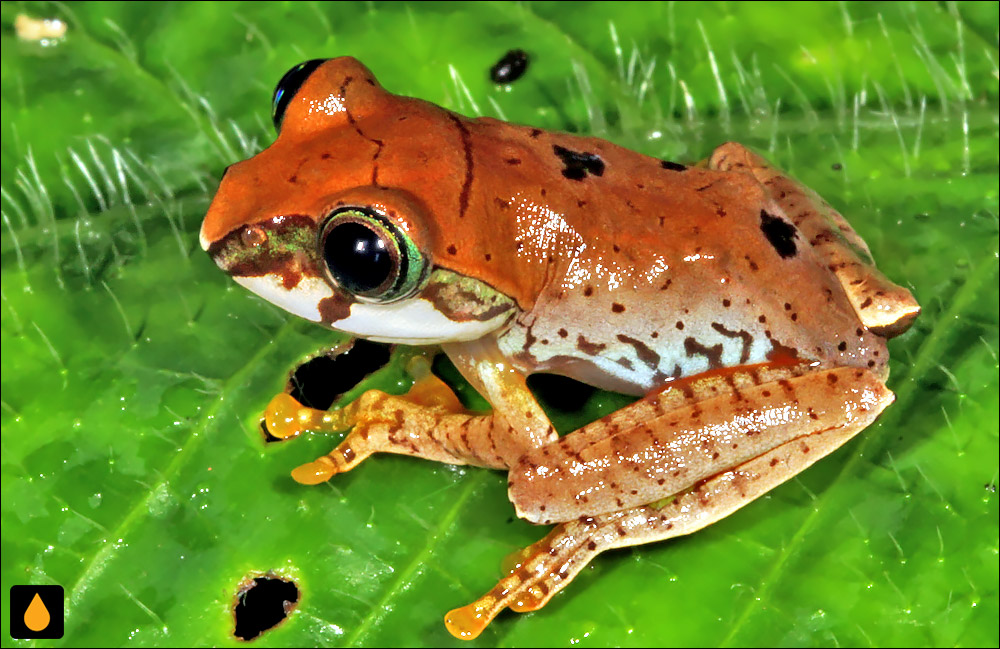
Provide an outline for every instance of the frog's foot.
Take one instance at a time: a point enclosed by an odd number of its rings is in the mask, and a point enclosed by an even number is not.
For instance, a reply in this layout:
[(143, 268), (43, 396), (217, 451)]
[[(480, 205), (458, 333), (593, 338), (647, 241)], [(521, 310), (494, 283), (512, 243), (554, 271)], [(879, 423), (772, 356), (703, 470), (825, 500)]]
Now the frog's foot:
[[(265, 426), (269, 434), (280, 439), (288, 439), (299, 435), (306, 431), (327, 432), (334, 432), (351, 426), (354, 420), (353, 409), (349, 408), (324, 411), (304, 406), (287, 393), (278, 393), (269, 403), (264, 412)], [(304, 484), (315, 484), (327, 480), (342, 469), (343, 461), (339, 464), (334, 460), (335, 452), (297, 468), (292, 472), (293, 479)]]
[(919, 306), (909, 291), (895, 284), (877, 270), (867, 245), (853, 229), (844, 217), (813, 191), (795, 180), (760, 156), (737, 143), (731, 142), (717, 147), (707, 162), (707, 167), (727, 171), (741, 171), (752, 174), (767, 190), (775, 204), (783, 211), (837, 277), (854, 309), (865, 326), (880, 336), (893, 337), (906, 331), (920, 312)]
[(290, 395), (286, 393), (280, 393), (271, 399), (264, 412), (265, 425), (269, 434), (282, 440), (297, 436), (306, 431), (331, 432), (342, 429), (344, 425), (343, 418), (343, 411), (338, 410), (324, 411), (311, 408), (303, 405)]
[(427, 373), (404, 396), (394, 396), (375, 390), (366, 391), (358, 399), (338, 410), (320, 411), (303, 406), (287, 395), (278, 395), (268, 407), (265, 417), (269, 431), (280, 438), (291, 437), (307, 430), (331, 432), (352, 428), (350, 432), (333, 451), (294, 470), (291, 476), (298, 482), (311, 485), (323, 482), (337, 474), (351, 470), (372, 454), (381, 452), (409, 455), (451, 464), (468, 464), (493, 468), (505, 468), (524, 451), (516, 432), (498, 414), (478, 415), (467, 412), (450, 388), (435, 375)]
[[(871, 422), (882, 408), (891, 401), (892, 394), (883, 389), (881, 396), (866, 414), (853, 413), (839, 425), (819, 425), (735, 466), (724, 468), (673, 494), (665, 493), (663, 498), (652, 503), (603, 514), (582, 517), (560, 524), (542, 540), (510, 556), (505, 562), (510, 571), (493, 589), (469, 605), (450, 611), (445, 617), (446, 628), (457, 638), (470, 640), (478, 636), (505, 607), (518, 612), (534, 611), (544, 606), (554, 594), (571, 582), (592, 559), (605, 550), (649, 543), (695, 532), (723, 518), (779, 485), (842, 445)], [(824, 384), (830, 384), (830, 376), (838, 377), (835, 383), (849, 378), (845, 373), (853, 375), (852, 390), (859, 387), (857, 374), (870, 375), (868, 371), (849, 368), (836, 373), (828, 372), (818, 376)], [(805, 395), (801, 385), (782, 379), (780, 385), (763, 385), (765, 389)]]

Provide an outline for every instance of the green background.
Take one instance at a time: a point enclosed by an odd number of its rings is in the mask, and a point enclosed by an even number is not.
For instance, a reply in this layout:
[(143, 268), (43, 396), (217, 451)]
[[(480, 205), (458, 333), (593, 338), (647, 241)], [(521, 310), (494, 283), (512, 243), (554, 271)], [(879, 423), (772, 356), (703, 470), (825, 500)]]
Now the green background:
[[(457, 645), (441, 624), (442, 615), (494, 585), (502, 557), (546, 532), (514, 519), (501, 474), (382, 455), (320, 487), (305, 488), (289, 480), (289, 469), (329, 450), (337, 440), (317, 435), (265, 447), (257, 431), (258, 414), (298, 361), (338, 339), (334, 334), (294, 319), (234, 285), (197, 247), (197, 230), (222, 170), (270, 143), (269, 102), (273, 85), (291, 65), (309, 58), (351, 54), (363, 60), (387, 88), (470, 114), (492, 115), (536, 126), (598, 135), (652, 155), (691, 163), (728, 138), (756, 147), (840, 208), (867, 241), (885, 274), (912, 289), (925, 310), (911, 331), (891, 343), (894, 404), (873, 427), (821, 463), (735, 515), (691, 537), (602, 555), (539, 613), (501, 615), (477, 645), (997, 645), (998, 641), (998, 287), (998, 4), (820, 3), (759, 5), (741, 3), (563, 4), (2, 4), (2, 584), (58, 583), (67, 591), (66, 636), (40, 645), (233, 645), (231, 610), (237, 586), (246, 575), (272, 570), (297, 580), (303, 599), (289, 620), (254, 641), (260, 645)], [(55, 46), (17, 40), (12, 23), (21, 13), (67, 20), (68, 35)], [(507, 89), (493, 86), (485, 71), (514, 46), (533, 55), (527, 75)], [(563, 431), (622, 402), (599, 393), (583, 414), (554, 413)], [(373, 383), (404, 391), (407, 379), (395, 365)]]

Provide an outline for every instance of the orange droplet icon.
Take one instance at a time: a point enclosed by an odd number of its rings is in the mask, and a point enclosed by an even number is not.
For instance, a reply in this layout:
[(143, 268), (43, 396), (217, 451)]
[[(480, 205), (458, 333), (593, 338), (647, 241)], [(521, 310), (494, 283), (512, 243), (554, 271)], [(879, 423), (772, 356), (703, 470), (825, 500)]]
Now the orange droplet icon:
[(40, 632), (46, 628), (50, 622), (50, 614), (43, 602), (37, 591), (24, 613), (24, 621), (26, 626), (31, 630), (35, 632)]

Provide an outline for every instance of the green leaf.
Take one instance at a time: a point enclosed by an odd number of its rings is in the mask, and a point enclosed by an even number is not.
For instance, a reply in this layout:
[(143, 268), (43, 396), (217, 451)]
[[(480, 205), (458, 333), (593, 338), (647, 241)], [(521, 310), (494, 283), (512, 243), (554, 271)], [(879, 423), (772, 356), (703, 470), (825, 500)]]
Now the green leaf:
[[(283, 72), (302, 59), (347, 54), (363, 59), (387, 88), (463, 112), (604, 137), (647, 154), (695, 162), (728, 138), (754, 146), (838, 206), (867, 241), (885, 274), (912, 289), (924, 310), (911, 332), (891, 342), (893, 406), (857, 439), (761, 500), (691, 537), (602, 555), (540, 612), (502, 615), (475, 645), (998, 645), (998, 579), (998, 56), (996, 3), (865, 3), (807, 3), (507, 4), (98, 3), (81, 5), (4, 3), (2, 11), (2, 577), (4, 593), (14, 583), (56, 583), (67, 592), (65, 645), (234, 645), (232, 607), (243, 579), (270, 571), (296, 580), (301, 602), (287, 621), (253, 641), (261, 645), (460, 645), (445, 632), (441, 617), (494, 585), (502, 557), (546, 532), (515, 519), (501, 474), (382, 455), (323, 486), (306, 488), (289, 480), (290, 469), (331, 449), (337, 438), (314, 436), (265, 447), (258, 430), (258, 415), (297, 362), (342, 338), (286, 315), (232, 284), (198, 248), (196, 232), (223, 168), (270, 143), (269, 94)], [(66, 39), (50, 45), (18, 39), (13, 25), (20, 14), (66, 21)], [(494, 87), (487, 69), (511, 48), (525, 48), (533, 57), (526, 76), (508, 88)], [(599, 392), (583, 413), (557, 413), (564, 430), (625, 402)], [(373, 380), (383, 388), (406, 390), (399, 361)]]

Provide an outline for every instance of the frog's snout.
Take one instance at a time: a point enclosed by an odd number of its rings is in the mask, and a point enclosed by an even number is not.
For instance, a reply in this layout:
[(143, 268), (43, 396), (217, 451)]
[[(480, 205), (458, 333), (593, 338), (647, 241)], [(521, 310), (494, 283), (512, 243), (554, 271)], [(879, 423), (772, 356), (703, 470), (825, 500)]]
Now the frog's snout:
[(199, 232), (199, 242), (202, 249), (211, 254), (213, 245), (220, 239), (224, 238), (224, 234), (220, 236), (221, 225), (224, 220), (224, 216), (223, 211), (219, 204), (220, 203), (218, 193), (213, 199), (203, 220)]
[(199, 241), (201, 248), (208, 253), (212, 242), (206, 235), (205, 226), (208, 219), (206, 215), (206, 218), (203, 222), (200, 229), (199, 234)]

